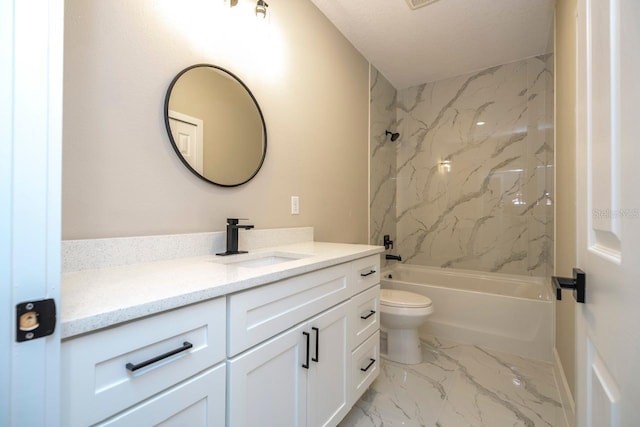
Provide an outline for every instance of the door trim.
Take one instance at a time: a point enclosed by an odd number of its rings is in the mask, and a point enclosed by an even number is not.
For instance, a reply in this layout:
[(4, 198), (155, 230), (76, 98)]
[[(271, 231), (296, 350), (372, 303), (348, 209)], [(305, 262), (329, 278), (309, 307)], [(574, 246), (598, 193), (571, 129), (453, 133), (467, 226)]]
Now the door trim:
[[(0, 0), (0, 94), (0, 131), (4, 138), (0, 146), (0, 283), (1, 318), (3, 325), (15, 325), (17, 302), (53, 298), (60, 307), (60, 262), (63, 48), (64, 0), (39, 0), (28, 2), (17, 0)], [(0, 391), (0, 425), (24, 425), (59, 426), (60, 419), (60, 319), (59, 315), (55, 332), (50, 336), (21, 343), (15, 342), (15, 327), (5, 327), (0, 330), (0, 344), (9, 351), (0, 352), (0, 370), (3, 380)]]

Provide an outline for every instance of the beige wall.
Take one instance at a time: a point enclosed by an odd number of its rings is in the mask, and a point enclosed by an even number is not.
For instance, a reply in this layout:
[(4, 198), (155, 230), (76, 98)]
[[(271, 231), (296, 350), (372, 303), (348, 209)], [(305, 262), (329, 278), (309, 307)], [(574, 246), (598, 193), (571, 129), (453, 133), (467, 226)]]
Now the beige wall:
[[(571, 277), (572, 269), (576, 264), (576, 201), (575, 197), (576, 185), (575, 153), (576, 145), (575, 91), (576, 77), (575, 18), (576, 0), (558, 0), (556, 7), (556, 164), (556, 210), (555, 214), (556, 224), (556, 258), (555, 263), (557, 275)], [(574, 318), (575, 302), (570, 292), (565, 292), (563, 300), (556, 303), (556, 346), (571, 392), (575, 397), (575, 341)]]
[[(259, 228), (315, 226), (317, 240), (366, 243), (367, 235), (368, 99), (368, 63), (309, 1), (273, 2), (268, 23), (254, 18), (251, 1), (241, 1), (235, 9), (225, 9), (222, 1), (199, 0), (175, 1), (171, 0), (103, 1), (67, 0), (65, 7), (64, 143), (63, 152), (63, 239), (73, 239), (224, 230), (226, 217), (246, 217)], [(163, 97), (172, 78), (187, 65), (204, 62), (219, 65), (235, 73), (251, 89), (263, 110), (267, 124), (268, 150), (264, 167), (252, 181), (237, 188), (222, 188), (207, 184), (190, 173), (177, 158), (166, 135), (163, 118)], [(300, 195), (301, 215), (290, 216), (290, 195)]]

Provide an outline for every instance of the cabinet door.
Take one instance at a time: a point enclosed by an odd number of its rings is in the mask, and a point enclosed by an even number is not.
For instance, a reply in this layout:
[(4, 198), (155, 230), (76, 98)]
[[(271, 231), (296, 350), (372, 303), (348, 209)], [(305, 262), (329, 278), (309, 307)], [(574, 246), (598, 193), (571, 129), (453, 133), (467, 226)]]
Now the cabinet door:
[(221, 363), (216, 367), (208, 370), (134, 407), (99, 424), (100, 427), (121, 427), (151, 425), (155, 426), (172, 427), (184, 426), (203, 427), (223, 426), (225, 422), (225, 363)]
[(348, 346), (348, 303), (345, 302), (308, 321), (308, 328), (311, 338), (310, 354), (311, 359), (309, 372), (307, 404), (308, 418), (308, 427), (331, 425), (335, 425), (349, 412), (348, 399), (349, 395), (348, 380), (349, 366), (351, 358)]
[(306, 407), (307, 369), (301, 367), (306, 361), (308, 351), (305, 324), (302, 324), (287, 331), (252, 349), (228, 361), (228, 410), (227, 426), (240, 427), (269, 426), (278, 427), (282, 426), (301, 427), (306, 424)]

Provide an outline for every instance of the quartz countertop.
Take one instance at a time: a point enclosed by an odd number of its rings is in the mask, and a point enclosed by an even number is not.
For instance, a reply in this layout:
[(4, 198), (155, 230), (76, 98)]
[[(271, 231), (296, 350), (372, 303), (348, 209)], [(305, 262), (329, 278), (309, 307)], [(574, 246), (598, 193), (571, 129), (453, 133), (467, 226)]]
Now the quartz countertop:
[(249, 268), (227, 263), (232, 261), (230, 257), (242, 257), (246, 255), (235, 255), (228, 257), (209, 255), (62, 273), (61, 335), (63, 339), (115, 325), (124, 322), (217, 297), (222, 296), (367, 256), (383, 252), (384, 248), (379, 246), (315, 242), (306, 242), (259, 249), (251, 252), (252, 257), (272, 253), (285, 253), (302, 254), (304, 258), (258, 267)]

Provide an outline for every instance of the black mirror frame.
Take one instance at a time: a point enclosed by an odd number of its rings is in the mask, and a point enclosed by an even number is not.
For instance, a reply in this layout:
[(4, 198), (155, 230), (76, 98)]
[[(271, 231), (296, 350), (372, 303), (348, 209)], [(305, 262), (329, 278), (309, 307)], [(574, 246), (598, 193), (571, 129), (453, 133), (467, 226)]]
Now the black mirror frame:
[[(173, 148), (181, 162), (195, 175), (202, 180), (215, 185), (223, 187), (236, 187), (245, 184), (256, 176), (264, 163), (266, 157), (267, 145), (267, 136), (266, 123), (261, 109), (256, 99), (250, 89), (245, 85), (243, 81), (234, 74), (223, 68), (215, 65), (204, 63), (200, 63), (188, 67), (179, 72), (172, 80), (165, 95), (164, 110), (164, 118), (166, 130)], [(182, 155), (175, 141), (170, 127), (169, 116), (169, 101), (173, 88), (181, 76), (190, 70), (199, 67), (207, 67), (216, 69), (228, 75), (240, 84), (247, 92), (253, 101), (257, 109), (262, 123), (263, 135), (263, 148), (261, 160), (256, 169), (246, 180), (236, 184), (222, 184), (211, 180), (202, 175), (191, 166)]]

